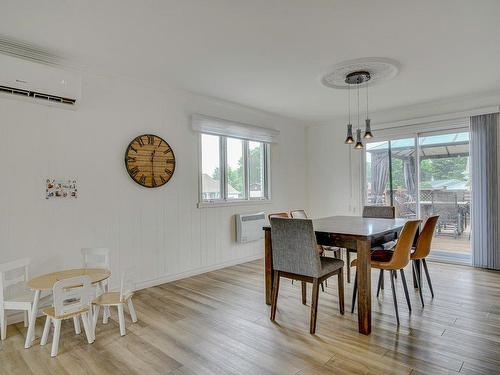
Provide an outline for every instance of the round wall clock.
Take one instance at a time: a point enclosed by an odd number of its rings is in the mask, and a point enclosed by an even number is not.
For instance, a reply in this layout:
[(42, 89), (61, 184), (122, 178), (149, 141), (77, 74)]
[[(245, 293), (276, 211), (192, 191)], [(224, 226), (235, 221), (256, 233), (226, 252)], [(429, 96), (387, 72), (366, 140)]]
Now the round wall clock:
[(131, 178), (137, 183), (145, 187), (150, 188), (158, 187), (167, 183), (173, 175), (176, 163), (173, 151), (167, 142), (160, 137), (149, 134), (145, 134), (137, 137), (131, 141), (126, 150), (125, 157), (125, 162), (126, 168)]

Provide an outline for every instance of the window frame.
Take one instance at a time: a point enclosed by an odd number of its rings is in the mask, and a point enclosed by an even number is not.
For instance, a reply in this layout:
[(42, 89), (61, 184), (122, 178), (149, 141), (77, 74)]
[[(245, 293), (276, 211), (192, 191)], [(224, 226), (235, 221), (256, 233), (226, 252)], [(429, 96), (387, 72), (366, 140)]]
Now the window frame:
[[(237, 205), (271, 203), (271, 191), (270, 144), (262, 141), (245, 139), (214, 134), (200, 132), (198, 138), (199, 143), (198, 152), (199, 156), (198, 165), (198, 208), (221, 206)], [(203, 161), (203, 144), (202, 139), (203, 135), (207, 135), (214, 136), (219, 138), (219, 167), (221, 171), (220, 187), (221, 199), (203, 199), (202, 169)], [(227, 138), (241, 140), (243, 143), (243, 166), (244, 190), (245, 198), (241, 199), (229, 199), (227, 192), (228, 181), (227, 164)], [(250, 197), (249, 170), (249, 142), (257, 142), (263, 144), (264, 157), (263, 165), (264, 197)]]

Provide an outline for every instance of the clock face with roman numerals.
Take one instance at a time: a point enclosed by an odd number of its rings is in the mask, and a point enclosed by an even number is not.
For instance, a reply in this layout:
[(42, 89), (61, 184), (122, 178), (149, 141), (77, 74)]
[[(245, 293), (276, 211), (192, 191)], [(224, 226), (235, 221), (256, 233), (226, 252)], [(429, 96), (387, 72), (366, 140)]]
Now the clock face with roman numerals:
[(125, 153), (125, 163), (128, 173), (135, 182), (145, 187), (152, 188), (161, 186), (167, 183), (171, 178), (175, 170), (175, 157), (173, 151), (167, 142), (158, 136), (149, 134), (144, 134), (131, 141)]

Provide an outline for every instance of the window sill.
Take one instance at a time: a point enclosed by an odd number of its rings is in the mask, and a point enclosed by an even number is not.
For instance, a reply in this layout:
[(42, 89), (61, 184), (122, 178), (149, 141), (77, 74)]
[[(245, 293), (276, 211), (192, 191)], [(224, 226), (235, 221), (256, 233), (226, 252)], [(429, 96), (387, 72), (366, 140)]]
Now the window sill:
[(256, 206), (266, 204), (270, 204), (273, 202), (269, 199), (265, 199), (261, 200), (250, 200), (228, 201), (200, 202), (196, 205), (199, 209), (206, 208), (227, 207), (238, 206)]

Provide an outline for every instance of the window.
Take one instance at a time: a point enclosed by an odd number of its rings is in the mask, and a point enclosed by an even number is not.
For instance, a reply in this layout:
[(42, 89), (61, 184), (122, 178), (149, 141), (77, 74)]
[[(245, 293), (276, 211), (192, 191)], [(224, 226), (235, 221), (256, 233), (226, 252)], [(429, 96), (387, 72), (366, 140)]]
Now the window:
[(266, 200), (270, 198), (268, 172), (269, 174), (269, 144), (262, 142), (244, 140), (236, 138), (201, 133), (201, 141), (200, 202), (222, 203), (261, 200)]

